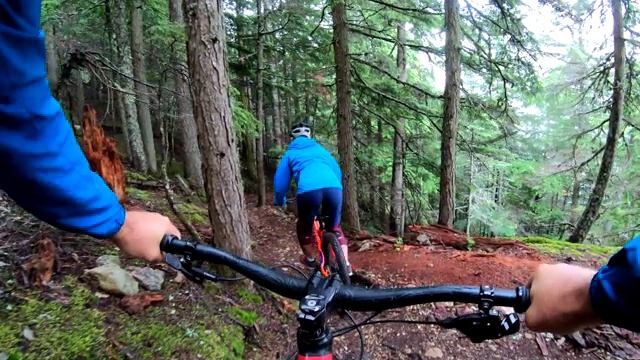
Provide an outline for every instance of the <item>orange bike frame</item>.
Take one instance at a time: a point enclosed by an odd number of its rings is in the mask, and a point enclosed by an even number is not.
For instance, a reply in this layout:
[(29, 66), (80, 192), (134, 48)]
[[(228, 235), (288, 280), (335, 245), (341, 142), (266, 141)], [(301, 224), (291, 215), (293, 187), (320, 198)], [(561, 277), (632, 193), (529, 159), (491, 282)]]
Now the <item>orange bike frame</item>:
[(320, 265), (320, 270), (321, 274), (325, 277), (329, 277), (328, 266), (326, 266), (327, 262), (326, 256), (322, 250), (322, 243), (323, 231), (320, 227), (320, 224), (316, 217), (314, 220), (314, 226), (313, 226), (315, 238), (319, 254), (322, 258)]

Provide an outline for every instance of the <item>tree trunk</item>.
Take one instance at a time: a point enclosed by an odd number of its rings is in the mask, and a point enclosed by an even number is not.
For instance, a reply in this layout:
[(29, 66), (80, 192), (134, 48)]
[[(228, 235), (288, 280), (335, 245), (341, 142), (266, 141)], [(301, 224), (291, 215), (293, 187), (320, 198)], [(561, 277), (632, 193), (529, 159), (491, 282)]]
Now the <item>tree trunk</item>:
[[(295, 114), (294, 105), (292, 99), (292, 92), (295, 91), (294, 83), (291, 79), (293, 71), (290, 71), (292, 66), (285, 61), (283, 61), (283, 65), (284, 75), (286, 87), (288, 89), (285, 93), (286, 121), (287, 119), (285, 126), (283, 130), (283, 139), (287, 138), (289, 130), (294, 123), (295, 119)], [(288, 85), (291, 80), (291, 84), (289, 87)]]
[(125, 111), (124, 98), (121, 93), (116, 93), (115, 99), (116, 101), (115, 106), (117, 118), (121, 120), (123, 137), (124, 138), (126, 154), (128, 160), (131, 161), (133, 158), (133, 154), (131, 146), (131, 141), (128, 128), (126, 125), (126, 118)]
[(123, 127), (127, 128), (128, 135), (132, 153), (132, 158), (134, 166), (138, 171), (146, 172), (148, 169), (148, 162), (146, 157), (136, 110), (133, 74), (133, 69), (128, 28), (127, 23), (126, 0), (116, 0), (112, 19), (116, 40), (118, 68), (122, 75), (119, 76), (119, 80), (121, 91), (118, 95), (122, 97), (124, 117), (122, 120)]
[(205, 188), (209, 201), (209, 216), (214, 232), (214, 244), (224, 250), (245, 258), (250, 258), (250, 231), (245, 206), (239, 159), (233, 124), (226, 64), (226, 44), (222, 2), (215, 0), (185, 0), (185, 12), (188, 16), (188, 39), (187, 48), (190, 76), (193, 88), (195, 117), (199, 132), (198, 140), (202, 151), (205, 170)]
[[(243, 148), (244, 152), (243, 154), (244, 158), (242, 162), (246, 165), (248, 182), (253, 188), (258, 180), (256, 162), (256, 135), (251, 131), (246, 131), (244, 141), (245, 145)], [(242, 69), (248, 68), (247, 61), (249, 54), (245, 51), (246, 41), (244, 37), (245, 33), (244, 15), (242, 15), (245, 9), (246, 3), (243, 1), (235, 1), (236, 16), (234, 20), (237, 33), (237, 37), (240, 44), (240, 48), (238, 52), (239, 61)], [(245, 69), (241, 74), (240, 79), (241, 98), (243, 105), (247, 111), (251, 111), (252, 107), (251, 100), (251, 92), (250, 81)]]
[(355, 161), (351, 123), (350, 77), (347, 27), (346, 20), (346, 9), (344, 0), (332, 0), (334, 58), (336, 71), (336, 80), (338, 143), (338, 149), (340, 157), (340, 163), (343, 174), (344, 200), (343, 207), (343, 221), (345, 229), (349, 231), (360, 231), (355, 172)]
[(600, 206), (608, 184), (612, 168), (615, 158), (615, 153), (619, 132), (619, 125), (622, 117), (624, 101), (625, 56), (625, 41), (623, 35), (623, 18), (621, 0), (612, 0), (614, 51), (614, 77), (611, 110), (609, 120), (609, 127), (602, 159), (598, 175), (587, 205), (584, 211), (572, 233), (567, 240), (574, 243), (582, 243), (586, 237), (588, 232), (598, 216)]
[(295, 60), (293, 60), (291, 66), (292, 91), (293, 97), (294, 116), (294, 120), (291, 125), (291, 126), (295, 123), (302, 117), (301, 112), (302, 112), (301, 107), (300, 100), (298, 76), (298, 72)]
[[(185, 156), (185, 168), (187, 177), (197, 189), (204, 189), (204, 180), (202, 172), (202, 160), (198, 142), (197, 126), (193, 114), (192, 100), (191, 93), (188, 82), (188, 75), (182, 73), (185, 68), (185, 64), (179, 52), (174, 50), (171, 59), (174, 69), (174, 79), (177, 96), (178, 120)], [(170, 21), (179, 26), (184, 24), (184, 15), (182, 9), (182, 0), (171, 0), (169, 6)], [(177, 48), (182, 50), (182, 45)]]
[(470, 236), (472, 216), (473, 198), (474, 195), (473, 190), (473, 184), (475, 172), (474, 156), (471, 152), (469, 158), (470, 156), (469, 185), (468, 200), (467, 213), (466, 236)]
[(133, 0), (130, 8), (131, 14), (131, 45), (133, 60), (133, 71), (136, 79), (135, 84), (135, 88), (137, 100), (136, 103), (137, 107), (138, 119), (142, 133), (142, 138), (146, 155), (151, 172), (156, 173), (158, 169), (151, 116), (149, 106), (150, 99), (149, 95), (150, 91), (147, 86), (145, 52), (144, 54), (143, 27), (143, 12), (144, 0)]
[[(403, 206), (404, 202), (403, 195), (403, 169), (404, 147), (405, 121), (404, 117), (398, 117), (394, 135), (393, 168), (391, 190), (391, 205), (390, 234), (394, 236), (404, 237), (404, 223), (402, 222)], [(405, 41), (406, 43), (406, 33), (403, 22), (397, 28), (397, 38), (398, 42), (397, 51), (397, 66), (400, 82), (406, 82), (407, 77)]]
[(264, 156), (264, 127), (265, 123), (264, 106), (264, 41), (263, 37), (264, 29), (264, 20), (262, 0), (256, 0), (256, 6), (258, 23), (257, 42), (257, 69), (256, 73), (257, 79), (257, 101), (256, 105), (257, 109), (257, 117), (259, 130), (257, 138), (256, 151), (256, 156), (258, 183), (258, 207), (264, 206), (266, 202), (266, 186)]
[(570, 223), (572, 224), (576, 223), (577, 218), (576, 209), (578, 205), (580, 197), (581, 181), (580, 177), (580, 173), (581, 169), (579, 167), (575, 172), (574, 176), (574, 180), (573, 184), (571, 197), (570, 216)]
[(70, 91), (70, 106), (72, 123), (76, 125), (83, 125), (84, 106), (85, 102), (84, 85), (80, 68), (71, 71), (71, 79), (69, 93)]
[(460, 98), (461, 76), (460, 62), (461, 56), (459, 7), (458, 0), (445, 0), (445, 27), (446, 31), (445, 52), (445, 60), (446, 82), (444, 94), (444, 113), (441, 142), (440, 189), (439, 214), (438, 223), (452, 229), (455, 215), (455, 166), (456, 144)]
[(279, 151), (282, 147), (282, 133), (280, 104), (279, 93), (278, 89), (276, 85), (277, 83), (275, 59), (270, 65), (272, 85), (271, 89), (272, 89), (273, 115), (273, 129), (274, 145)]
[[(384, 170), (380, 167), (376, 167), (375, 177), (377, 182), (378, 186), (376, 190), (377, 196), (377, 202), (376, 206), (377, 210), (377, 217), (379, 222), (379, 226), (382, 232), (387, 233), (389, 232), (389, 226), (388, 222), (389, 218), (386, 211), (385, 195), (386, 191), (384, 182), (381, 180), (381, 176)], [(383, 145), (384, 139), (383, 129), (384, 123), (380, 118), (377, 124), (377, 131), (376, 138), (378, 147)]]
[[(370, 219), (375, 219), (375, 214), (377, 214), (377, 210), (376, 206), (377, 202), (377, 184), (376, 167), (374, 163), (368, 160), (367, 167), (363, 170), (372, 175), (367, 177), (367, 187), (365, 187), (366, 199), (367, 204), (366, 208), (370, 215)], [(370, 116), (366, 116), (363, 120), (364, 120), (366, 135), (366, 144), (371, 145), (364, 149), (366, 158), (368, 159), (372, 159), (372, 150), (375, 139), (373, 129), (373, 123)]]
[(55, 26), (49, 26), (46, 30), (45, 34), (46, 38), (46, 61), (47, 77), (51, 91), (54, 95), (57, 93), (59, 78), (59, 60), (54, 40), (55, 36)]

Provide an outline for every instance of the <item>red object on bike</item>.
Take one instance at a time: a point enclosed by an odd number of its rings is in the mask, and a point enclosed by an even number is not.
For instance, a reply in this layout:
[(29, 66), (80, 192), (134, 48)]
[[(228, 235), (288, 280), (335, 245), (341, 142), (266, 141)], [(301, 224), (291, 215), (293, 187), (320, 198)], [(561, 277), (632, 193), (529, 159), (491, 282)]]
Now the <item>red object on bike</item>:
[(332, 354), (327, 354), (329, 355), (315, 356), (299, 355), (298, 360), (333, 360)]

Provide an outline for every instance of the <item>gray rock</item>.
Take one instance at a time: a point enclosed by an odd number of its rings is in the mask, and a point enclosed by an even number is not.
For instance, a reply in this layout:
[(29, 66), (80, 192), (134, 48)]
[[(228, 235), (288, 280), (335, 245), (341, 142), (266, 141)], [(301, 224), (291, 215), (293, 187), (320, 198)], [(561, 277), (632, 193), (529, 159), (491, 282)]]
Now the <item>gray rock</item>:
[(577, 344), (583, 348), (586, 348), (586, 342), (584, 338), (581, 334), (580, 332), (575, 332), (571, 334), (568, 337), (572, 338)]
[(146, 267), (142, 268), (136, 267), (131, 272), (134, 278), (146, 289), (152, 291), (156, 291), (161, 290), (162, 286), (164, 282), (165, 274), (163, 271)]
[(440, 348), (436, 347), (434, 347), (426, 350), (424, 355), (428, 358), (441, 358), (444, 356), (443, 352)]
[(362, 242), (359, 247), (358, 252), (363, 252), (369, 250), (373, 248), (373, 244), (371, 241), (367, 240), (366, 240)]
[(35, 337), (33, 332), (30, 328), (26, 327), (23, 330), (22, 334), (25, 339), (29, 341), (33, 341)]
[(97, 268), (98, 267), (108, 264), (114, 264), (119, 266), (120, 268), (121, 264), (119, 257), (116, 255), (103, 255), (99, 257), (98, 257), (96, 261)]
[(110, 294), (117, 295), (132, 295), (139, 292), (139, 288), (138, 283), (132, 275), (117, 265), (112, 263), (110, 263), (91, 269), (85, 271), (85, 275), (91, 279), (97, 281), (97, 285), (104, 291)]
[(419, 244), (422, 245), (431, 245), (431, 243), (429, 237), (425, 234), (420, 234), (416, 239)]

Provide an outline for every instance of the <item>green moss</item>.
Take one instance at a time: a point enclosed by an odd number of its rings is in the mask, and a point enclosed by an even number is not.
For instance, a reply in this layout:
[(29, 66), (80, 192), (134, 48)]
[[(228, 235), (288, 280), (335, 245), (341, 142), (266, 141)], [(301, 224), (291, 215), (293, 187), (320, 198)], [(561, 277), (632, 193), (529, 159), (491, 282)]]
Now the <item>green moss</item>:
[[(209, 318), (210, 323), (206, 326), (198, 321), (186, 320), (175, 324), (141, 322), (131, 318), (126, 318), (123, 314), (123, 330), (117, 334), (117, 340), (133, 353), (137, 359), (164, 359), (175, 358), (181, 354), (188, 353), (204, 359), (242, 359), (244, 352), (244, 340), (242, 330), (238, 326), (226, 325), (213, 318)], [(163, 311), (156, 311), (154, 317), (169, 316)]]
[[(73, 359), (77, 358), (92, 359), (99, 359), (107, 356), (104, 345), (108, 341), (105, 336), (104, 321), (104, 315), (90, 306), (96, 301), (92, 294), (83, 288), (77, 288), (71, 293), (66, 306), (61, 302), (55, 301), (47, 302), (31, 299), (14, 307), (4, 305), (0, 310), (0, 316), (4, 319), (0, 325), (0, 351), (18, 354), (24, 360), (45, 358), (52, 359)], [(29, 342), (24, 353), (21, 344), (23, 330), (27, 327), (34, 332), (34, 340)]]
[(238, 294), (243, 301), (247, 303), (257, 304), (258, 305), (262, 305), (263, 303), (263, 299), (257, 294), (253, 293), (246, 289), (239, 289)]
[[(61, 282), (73, 289), (63, 301), (45, 301), (34, 299), (17, 304), (4, 302), (0, 303), (0, 314), (3, 320), (0, 324), (0, 353), (15, 354), (16, 358), (24, 360), (57, 359), (101, 359), (110, 358), (124, 349), (136, 359), (178, 358), (182, 354), (191, 354), (193, 358), (214, 359), (242, 359), (245, 351), (243, 332), (241, 326), (222, 323), (221, 318), (199, 313), (196, 305), (189, 307), (151, 307), (138, 316), (130, 316), (119, 310), (112, 308), (109, 316), (95, 308), (98, 300), (90, 291), (78, 285), (74, 277), (68, 277)], [(25, 347), (22, 332), (27, 327), (33, 331), (34, 339)], [(234, 312), (244, 321), (255, 321), (257, 314)], [(114, 348), (114, 340), (122, 346)], [(174, 309), (181, 309), (177, 315)]]
[(214, 295), (221, 293), (222, 289), (220, 285), (216, 283), (210, 282), (205, 282), (204, 284), (204, 288), (207, 293)]
[(245, 310), (235, 306), (227, 306), (226, 309), (227, 313), (234, 317), (241, 323), (247, 326), (251, 326), (255, 323), (259, 316), (259, 315), (256, 311)]
[(130, 171), (126, 171), (125, 174), (126, 180), (141, 181), (147, 181), (151, 179), (152, 178), (148, 175), (143, 173), (139, 173)]
[(209, 225), (208, 210), (195, 204), (191, 203), (180, 203), (176, 205), (178, 210), (194, 225)]
[(167, 175), (170, 177), (174, 177), (177, 175), (184, 176), (185, 172), (184, 166), (183, 162), (173, 161), (167, 165)]
[(127, 195), (138, 200), (149, 201), (151, 200), (151, 195), (149, 192), (133, 187), (127, 187), (126, 190)]
[(562, 240), (551, 239), (542, 237), (522, 237), (517, 239), (539, 250), (540, 252), (555, 255), (566, 255), (577, 256), (588, 255), (599, 256), (597, 255), (609, 256), (619, 250), (621, 247), (609, 246), (604, 246), (589, 244), (577, 244)]

